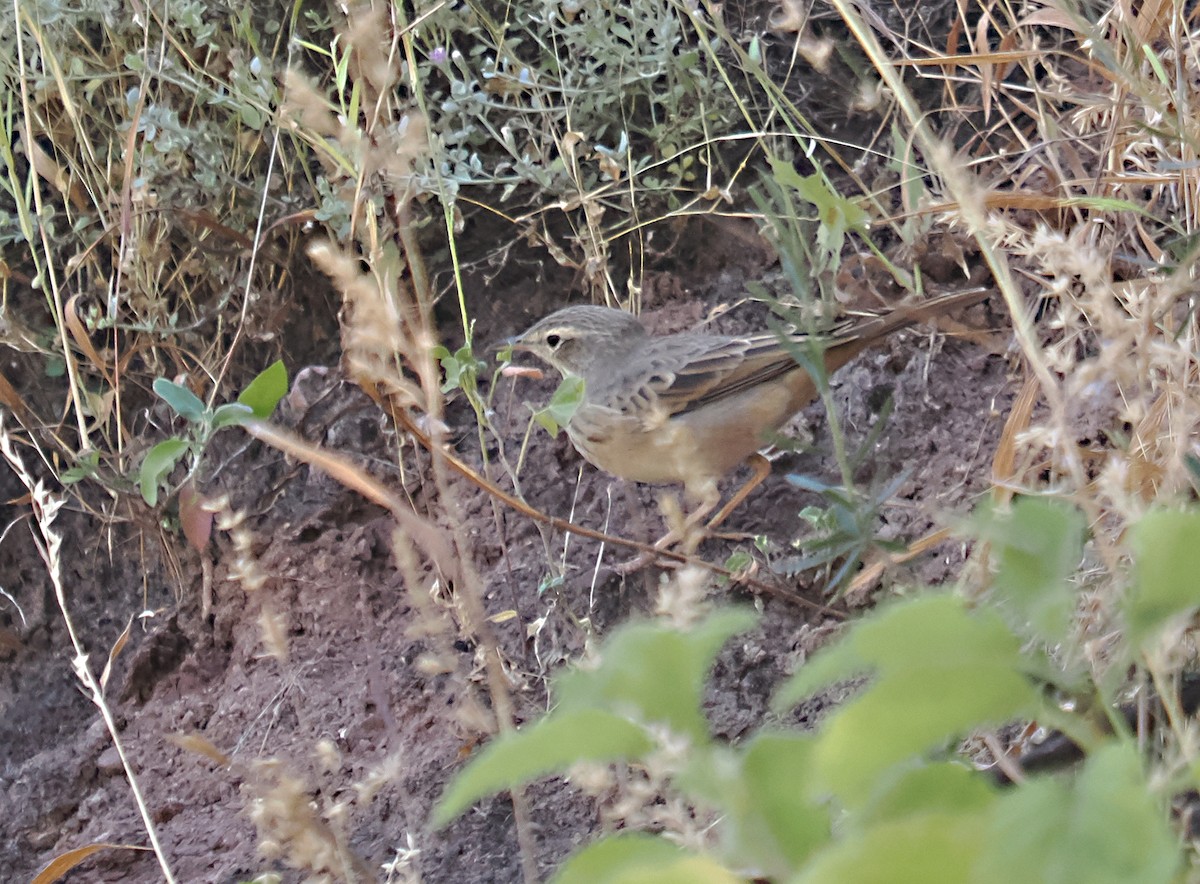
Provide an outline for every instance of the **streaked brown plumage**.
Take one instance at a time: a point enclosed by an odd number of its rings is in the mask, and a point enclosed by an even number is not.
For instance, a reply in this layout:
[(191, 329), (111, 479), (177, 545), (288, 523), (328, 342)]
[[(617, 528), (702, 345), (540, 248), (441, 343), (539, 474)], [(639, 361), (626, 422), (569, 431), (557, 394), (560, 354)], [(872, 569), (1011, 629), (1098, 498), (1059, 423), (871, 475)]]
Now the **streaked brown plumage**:
[[(633, 315), (611, 308), (575, 305), (550, 314), (513, 340), (514, 349), (534, 354), (564, 375), (584, 379), (583, 401), (566, 428), (574, 447), (592, 464), (619, 477), (647, 483), (678, 482), (699, 509), (689, 521), (696, 521), (718, 503), (717, 480), (767, 444), (767, 436), (819, 395), (816, 384), (776, 333), (737, 337), (690, 332), (653, 338)], [(828, 333), (823, 363), (830, 374), (894, 331), (981, 300), (987, 292), (974, 290), (937, 297), (874, 315), (849, 319)], [(802, 344), (808, 336), (794, 333), (791, 341)]]

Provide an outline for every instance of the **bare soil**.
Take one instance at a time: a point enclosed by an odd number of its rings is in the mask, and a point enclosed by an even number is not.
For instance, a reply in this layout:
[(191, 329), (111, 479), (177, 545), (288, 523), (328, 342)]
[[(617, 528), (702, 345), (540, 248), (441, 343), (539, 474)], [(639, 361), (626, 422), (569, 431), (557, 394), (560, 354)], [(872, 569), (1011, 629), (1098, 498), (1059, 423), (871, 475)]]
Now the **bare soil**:
[[(332, 825), (372, 876), (411, 840), (420, 853), (413, 862), (425, 882), (518, 881), (522, 875), (511, 801), (506, 795), (485, 801), (443, 831), (430, 831), (424, 821), (444, 786), (480, 742), (470, 723), (488, 703), (476, 647), (467, 638), (450, 636), (455, 659), (443, 675), (419, 665), (441, 639), (414, 629), (422, 622), (392, 560), (389, 515), (327, 478), (234, 431), (226, 431), (213, 458), (224, 465), (205, 491), (228, 492), (254, 534), (254, 557), (269, 579), (254, 595), (227, 579), (234, 555), (224, 534), (209, 549), (215, 599), (211, 618), (199, 614), (204, 564), (173, 530), (160, 535), (149, 512), (140, 524), (100, 525), (80, 512), (63, 515), (70, 608), (98, 672), (119, 634), (133, 618), (130, 643), (119, 656), (106, 692), (174, 873), (184, 882), (238, 882), (275, 870), (284, 882), (308, 879), (286, 863), (293, 846), (263, 851), (248, 809), (283, 813), (282, 805), (346, 806)], [(0, 584), (23, 608), (1, 604), (0, 761), (0, 879), (21, 882), (64, 851), (94, 842), (145, 845), (146, 838), (119, 759), (72, 670), (70, 647), (21, 504), (5, 504)], [(906, 469), (912, 472), (881, 515), (880, 535), (907, 543), (970, 509), (987, 486), (991, 460), (1013, 392), (1005, 361), (981, 334), (973, 341), (924, 330), (902, 332), (837, 375), (833, 388), (851, 444), (864, 440), (889, 395), (896, 405), (859, 480), (883, 484)], [(489, 613), (517, 612), (496, 625), (521, 720), (533, 720), (547, 708), (546, 677), (623, 621), (652, 613), (659, 576), (653, 568), (622, 579), (611, 568), (628, 554), (581, 539), (547, 535), (464, 480), (454, 480), (462, 517), (478, 543), (474, 553)], [(838, 622), (802, 603), (715, 586), (716, 595), (763, 610), (759, 627), (726, 647), (715, 668), (706, 706), (715, 734), (736, 742), (766, 722), (770, 692)], [(408, 496), (419, 512), (436, 510), (426, 456), (396, 434), (371, 400), (342, 379), (331, 354), (323, 365), (288, 362), (298, 389), (278, 418), (310, 440), (347, 454)], [(535, 432), (522, 473), (523, 489), (533, 506), (590, 526), (649, 539), (663, 530), (656, 503), (662, 489), (624, 486), (581, 462), (565, 440)], [(745, 248), (713, 226), (702, 226), (673, 264), (652, 269), (646, 292), (645, 320), (658, 332), (690, 327), (718, 305), (742, 302), (747, 281), (776, 275), (763, 253)], [(824, 412), (815, 404), (797, 422), (811, 450), (786, 456), (728, 524), (729, 531), (768, 535), (783, 547), (801, 528), (800, 510), (818, 500), (788, 483), (789, 471), (836, 482)], [(572, 299), (562, 274), (549, 270), (533, 287), (529, 275), (471, 283), (480, 340), (499, 339)], [(537, 865), (543, 876), (600, 830), (596, 808), (560, 779), (528, 789)], [(965, 553), (956, 540), (886, 572), (873, 592), (952, 579)], [(151, 853), (108, 849), (68, 875), (71, 882), (162, 880)], [(540, 401), (554, 385), (506, 380), (496, 396), (496, 422), (514, 459), (529, 418), (523, 401)], [(458, 455), (483, 467), (471, 410), (457, 402), (449, 412)], [(286, 664), (265, 653), (261, 617), (267, 610), (284, 626)], [(722, 316), (718, 328), (747, 328), (763, 321), (763, 309), (748, 303)], [(812, 574), (789, 582), (761, 570), (759, 576), (804, 599), (821, 599)], [(233, 760), (227, 769), (177, 736), (200, 737)], [(715, 563), (748, 543), (713, 539), (701, 549)], [(17, 501), (24, 492), (12, 475), (0, 470), (0, 500)], [(960, 321), (980, 330), (993, 325), (985, 304)], [(453, 590), (442, 585), (434, 602), (453, 620)], [(538, 591), (559, 561), (566, 564), (562, 583)], [(379, 773), (382, 785), (368, 798), (355, 788)], [(797, 727), (820, 713), (814, 704), (793, 715)], [(334, 327), (331, 309), (306, 318)], [(298, 312), (335, 300), (327, 291)]]

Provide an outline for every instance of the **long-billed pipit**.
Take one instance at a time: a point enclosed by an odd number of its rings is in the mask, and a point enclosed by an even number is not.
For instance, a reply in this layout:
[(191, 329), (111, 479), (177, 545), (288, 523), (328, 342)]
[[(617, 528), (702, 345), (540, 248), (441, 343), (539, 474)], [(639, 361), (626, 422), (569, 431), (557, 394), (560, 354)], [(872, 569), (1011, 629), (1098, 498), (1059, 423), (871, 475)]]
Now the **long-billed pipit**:
[[(719, 503), (718, 479), (748, 459), (756, 473), (708, 525), (714, 528), (769, 473), (769, 464), (755, 453), (769, 442), (768, 436), (819, 395), (816, 383), (795, 356), (800, 353), (820, 353), (826, 373), (831, 373), (896, 330), (981, 300), (988, 292), (976, 288), (901, 306), (887, 312), (850, 318), (821, 335), (823, 347), (812, 348), (812, 335), (761, 333), (742, 337), (689, 332), (653, 338), (635, 316), (614, 308), (572, 305), (547, 316), (511, 341), (513, 349), (533, 353), (565, 376), (577, 376), (584, 381), (583, 399), (566, 427), (571, 442), (584, 458), (602, 470), (622, 478), (647, 483), (681, 483), (693, 508), (686, 527), (695, 525)], [(659, 542), (662, 546), (679, 538), (674, 531)]]

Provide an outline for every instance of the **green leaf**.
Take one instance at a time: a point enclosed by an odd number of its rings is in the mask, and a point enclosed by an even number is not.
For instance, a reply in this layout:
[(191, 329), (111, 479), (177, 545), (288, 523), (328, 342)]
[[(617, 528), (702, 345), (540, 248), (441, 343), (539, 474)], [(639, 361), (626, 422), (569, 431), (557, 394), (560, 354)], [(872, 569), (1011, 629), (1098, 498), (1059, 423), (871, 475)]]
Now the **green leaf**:
[(1032, 716), (1036, 707), (1037, 696), (1029, 682), (1011, 667), (986, 665), (955, 666), (949, 660), (945, 665), (925, 668), (914, 667), (875, 682), (865, 693), (830, 717), (817, 751), (817, 767), (823, 773), (819, 780), (851, 806), (866, 799), (876, 782), (890, 767), (940, 747), (980, 726), (1004, 723), (1016, 718)]
[(581, 377), (569, 376), (562, 380), (548, 404), (534, 413), (533, 417), (551, 436), (556, 436), (560, 428), (568, 425), (583, 400), (585, 382)]
[[(909, 133), (897, 123), (893, 123), (890, 134), (892, 142), (890, 168), (897, 174), (904, 197), (904, 203), (908, 205), (922, 205), (926, 199), (925, 176), (911, 164), (914, 150)], [(930, 229), (932, 222), (924, 213), (913, 213), (903, 222), (901, 234), (905, 242), (911, 244), (920, 236)]]
[(1051, 643), (1060, 642), (1067, 632), (1076, 600), (1067, 579), (1078, 569), (1082, 556), (1086, 524), (1083, 516), (1075, 507), (1050, 499), (1022, 498), (1017, 500), (1008, 514), (990, 512), (976, 522), (980, 535), (991, 543), (998, 562), (998, 570), (994, 580), (994, 590), (1003, 607), (1011, 609), (1017, 616), (1019, 629), (1028, 623), (1038, 638)]
[(838, 644), (818, 655), (781, 689), (777, 706), (789, 706), (828, 682), (874, 671), (875, 677), (860, 696), (845, 703), (823, 723), (816, 753), (817, 784), (838, 794), (848, 804), (862, 803), (888, 768), (936, 748), (976, 727), (1033, 715), (1039, 706), (1039, 693), (1026, 674), (1020, 641), (997, 615), (987, 612), (968, 612), (962, 600), (948, 595), (934, 595), (885, 606), (852, 628)]
[(628, 832), (602, 839), (579, 851), (564, 864), (552, 880), (552, 884), (739, 884), (743, 879), (733, 874), (710, 858), (688, 854), (678, 847), (660, 838), (640, 833)]
[(927, 812), (949, 812), (965, 814), (984, 810), (995, 802), (999, 791), (988, 778), (962, 763), (947, 761), (919, 765), (912, 768), (898, 770), (894, 775), (883, 780), (859, 820), (861, 824), (872, 825), (890, 820), (897, 820)]
[(797, 867), (830, 838), (829, 810), (811, 801), (803, 785), (812, 770), (814, 742), (810, 735), (777, 735), (765, 734), (757, 737), (747, 746), (742, 768), (755, 816), (761, 817), (764, 830), (770, 834), (778, 848), (793, 868)]
[(804, 185), (804, 178), (789, 161), (776, 157), (768, 157), (771, 168), (772, 176), (780, 186), (797, 190), (801, 189)]
[(186, 387), (163, 378), (156, 378), (152, 385), (153, 391), (169, 405), (175, 412), (189, 421), (195, 422), (201, 420), (206, 410), (203, 402)]
[(1029, 880), (1057, 884), (1085, 881), (1091, 884), (1155, 884), (1172, 882), (1180, 865), (1180, 846), (1168, 823), (1166, 811), (1156, 803), (1143, 774), (1137, 750), (1130, 741), (1112, 742), (1090, 755), (1075, 783), (1056, 779), (1034, 779), (1002, 796), (974, 880), (980, 884), (1004, 884)]
[(570, 711), (557, 710), (541, 720), (518, 731), (501, 735), (488, 744), (451, 782), (434, 811), (432, 822), (435, 827), (443, 826), (478, 799), (504, 789), (511, 789), (539, 777), (564, 770), (576, 762), (587, 761), (602, 762), (641, 757), (654, 746), (644, 729), (622, 717), (596, 709), (579, 709)]
[(265, 420), (270, 417), (279, 401), (286, 395), (288, 386), (288, 376), (286, 368), (282, 360), (277, 360), (256, 376), (238, 397), (237, 401), (251, 409), (255, 418)]
[(172, 470), (189, 446), (185, 440), (173, 437), (157, 444), (148, 452), (140, 467), (139, 486), (144, 500), (151, 507), (156, 506), (157, 502), (159, 485), (165, 476)]
[(599, 666), (592, 670), (576, 669), (564, 673), (555, 679), (553, 692), (563, 710), (591, 708), (608, 710), (645, 724), (663, 723), (676, 733), (690, 737), (697, 746), (709, 742), (708, 725), (700, 709), (706, 678), (716, 654), (730, 637), (749, 628), (757, 619), (752, 612), (734, 609), (714, 613), (707, 620), (684, 631), (653, 623), (629, 624), (621, 627), (604, 646)]
[(76, 459), (76, 465), (66, 470), (60, 474), (59, 479), (64, 485), (74, 484), (84, 479), (96, 476), (99, 469), (100, 452), (96, 450), (91, 450), (83, 453)]
[(225, 404), (216, 408), (211, 415), (210, 424), (213, 430), (219, 429), (234, 424), (239, 424), (256, 415), (250, 406), (238, 402)]
[(743, 550), (737, 550), (729, 555), (723, 564), (724, 568), (732, 573), (736, 573), (750, 566), (754, 560), (752, 556), (747, 552)]
[(722, 814), (721, 826), (726, 857), (737, 866), (753, 867), (770, 878), (783, 878), (799, 869), (814, 851), (828, 843), (831, 833), (830, 813), (826, 803), (813, 800), (805, 786), (812, 774), (812, 758), (815, 741), (811, 734), (767, 733), (756, 736), (739, 752), (723, 748), (694, 753), (680, 778), (680, 787), (715, 806)]
[[(972, 881), (971, 870), (981, 849), (987, 823), (987, 814), (929, 813), (891, 821), (844, 838), (818, 856), (804, 874), (793, 880), (802, 884), (954, 884)], [(1039, 880), (1036, 876), (1025, 880), (1014, 876), (1008, 881)]]
[(773, 177), (781, 185), (795, 190), (798, 197), (813, 206), (817, 213), (817, 223), (816, 234), (818, 243), (827, 254), (834, 255), (839, 252), (845, 237), (849, 232), (864, 230), (868, 219), (866, 212), (854, 202), (844, 197), (832, 189), (827, 178), (817, 173), (802, 177), (788, 161), (777, 158), (770, 158)]
[(1136, 561), (1134, 586), (1127, 598), (1125, 609), (1131, 640), (1143, 648), (1156, 638), (1161, 629), (1180, 615), (1189, 614), (1200, 605), (1200, 511), (1183, 512), (1159, 510), (1146, 514), (1133, 528), (1132, 542)]
[(439, 345), (433, 349), (432, 353), (439, 361), (444, 371), (445, 379), (441, 387), (441, 392), (448, 393), (456, 389), (474, 386), (474, 377), (482, 370), (486, 368), (486, 364), (476, 359), (470, 346), (465, 345), (452, 355), (444, 346)]

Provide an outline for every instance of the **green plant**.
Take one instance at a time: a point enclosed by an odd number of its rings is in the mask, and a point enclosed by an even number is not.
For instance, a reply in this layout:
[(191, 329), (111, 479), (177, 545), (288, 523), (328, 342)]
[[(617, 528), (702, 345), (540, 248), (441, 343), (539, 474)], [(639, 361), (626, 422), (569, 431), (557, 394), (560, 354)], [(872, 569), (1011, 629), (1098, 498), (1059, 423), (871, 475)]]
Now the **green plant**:
[[(820, 172), (802, 176), (787, 162), (773, 157), (750, 195), (761, 214), (763, 233), (777, 251), (789, 293), (770, 294), (760, 282), (747, 287), (791, 327), (821, 332), (841, 310), (834, 280), (846, 245), (852, 236), (869, 245), (879, 255), (867, 232), (868, 214), (859, 202), (837, 193), (828, 176)], [(847, 442), (831, 391), (820, 338), (815, 336), (808, 345), (790, 344), (791, 355), (814, 378), (828, 417), (831, 439), (840, 474), (840, 486), (797, 474), (787, 476), (792, 485), (821, 496), (824, 504), (805, 507), (799, 515), (809, 525), (810, 533), (789, 542), (797, 552), (772, 562), (772, 570), (788, 576), (816, 568), (825, 571), (827, 589), (835, 593), (850, 579), (871, 546), (892, 547), (875, 536), (879, 512), (909, 476), (905, 471), (880, 487), (864, 489), (856, 486), (855, 475), (867, 461), (891, 415), (892, 403), (888, 401), (862, 442), (852, 451), (847, 449)], [(912, 284), (908, 276), (900, 274), (901, 281)]]
[[(282, 296), (281, 271), (289, 262), (286, 226), (259, 237), (264, 214), (285, 218), (310, 202), (269, 138), (280, 97), (276, 75), (296, 27), (312, 38), (315, 32), (283, 11), (233, 10), (194, 0), (144, 16), (118, 16), (105, 4), (22, 3), (0, 10), (0, 221), (0, 262), (5, 268), (0, 313), (4, 344), (32, 354), (63, 404), (56, 409), (70, 416), (70, 429), (39, 413), (30, 423), (35, 443), (73, 466), (60, 477), (67, 484), (94, 477), (110, 491), (128, 491), (126, 446), (146, 427), (139, 423), (148, 402), (139, 390), (156, 376), (196, 368), (223, 379), (237, 376), (239, 361), (231, 357), (238, 343), (278, 339), (280, 313), (261, 308)], [(158, 480), (185, 451), (178, 443), (157, 449), (139, 483), (147, 499), (156, 499)], [(201, 423), (226, 421), (228, 413), (206, 414), (182, 395), (165, 392)], [(261, 365), (271, 356), (251, 353), (244, 362)], [(85, 509), (93, 507), (82, 487), (74, 489)], [(289, 186), (279, 187), (271, 172), (289, 177)], [(272, 260), (254, 260), (265, 247)]]
[[(154, 392), (186, 423), (188, 434), (169, 437), (153, 446), (142, 461), (137, 485), (147, 505), (155, 506), (168, 476), (180, 459), (187, 455), (191, 463), (188, 472), (189, 478), (198, 469), (205, 449), (216, 432), (225, 427), (239, 424), (251, 418), (264, 420), (270, 416), (278, 402), (287, 392), (288, 381), (286, 367), (278, 360), (254, 378), (235, 402), (214, 407), (207, 405), (186, 387), (163, 378), (155, 379), (153, 386)], [(186, 479), (174, 487), (182, 487)]]
[[(868, 551), (874, 547), (895, 551), (903, 550), (903, 545), (881, 539), (877, 535), (880, 512), (909, 477), (909, 471), (904, 471), (880, 488), (845, 487), (828, 484), (807, 476), (790, 473), (787, 478), (792, 486), (820, 495), (824, 505), (810, 505), (801, 510), (800, 516), (810, 527), (809, 534), (793, 539), (790, 544), (797, 552), (771, 562), (772, 571), (789, 577), (815, 569), (823, 571), (825, 592), (837, 593), (854, 574)], [(881, 427), (885, 421), (881, 417), (875, 428)], [(864, 444), (859, 450), (864, 451), (869, 447)]]
[(499, 186), (504, 202), (522, 185), (531, 185), (534, 203), (565, 197), (575, 199), (598, 188), (608, 201), (619, 203), (627, 194), (622, 181), (634, 175), (644, 196), (655, 195), (677, 204), (675, 190), (696, 180), (696, 164), (714, 127), (721, 128), (731, 119), (732, 100), (688, 34), (688, 20), (670, 0), (639, 0), (632, 4), (571, 5), (545, 0), (517, 0), (498, 19), (480, 2), (444, 7), (422, 21), (417, 31), (418, 73), (440, 150), (438, 168), (427, 170), (455, 191), (469, 185)]
[[(779, 255), (784, 275), (793, 293), (783, 306), (794, 304), (809, 310), (820, 308), (821, 316), (835, 312), (838, 304), (834, 280), (847, 241), (852, 233), (868, 243), (867, 230), (868, 215), (859, 203), (837, 192), (827, 175), (817, 172), (803, 176), (787, 161), (772, 156), (769, 160), (770, 172), (762, 171), (757, 186), (750, 190), (750, 195), (762, 217), (763, 232)], [(758, 285), (758, 296), (769, 302), (779, 301), (764, 294)]]
[[(725, 193), (720, 145), (741, 123), (729, 85), (713, 61), (719, 38), (698, 34), (693, 22), (700, 9), (687, 10), (671, 0), (638, 0), (630, 4), (566, 4), (545, 0), (521, 0), (497, 10), (478, 0), (440, 7), (415, 21), (405, 39), (415, 102), (429, 124), (431, 150), (412, 178), (415, 189), (437, 195), (442, 203), (452, 262), (459, 262), (456, 237), (469, 206), (476, 205), (514, 225), (512, 240), (494, 247), (486, 260), (497, 261), (520, 236), (544, 246), (557, 262), (580, 269), (595, 298), (621, 298), (608, 267), (612, 243), (632, 233), (631, 250), (639, 250), (638, 233), (651, 217), (713, 205)], [(696, 48), (704, 40), (713, 43), (706, 52)], [(755, 148), (734, 146), (744, 156)]]
[[(1180, 844), (1167, 819), (1166, 797), (1200, 785), (1195, 757), (1163, 760), (1126, 728), (1116, 709), (1129, 667), (1163, 685), (1167, 674), (1153, 653), (1200, 604), (1193, 577), (1200, 568), (1200, 511), (1154, 511), (1134, 528), (1135, 566), (1120, 609), (1126, 636), (1112, 652), (1111, 670), (1088, 673), (1072, 651), (1081, 641), (1077, 620), (1045, 612), (1075, 608), (1082, 522), (1072, 506), (1029, 498), (981, 519), (999, 570), (980, 604), (951, 593), (930, 593), (883, 606), (847, 630), (776, 691), (775, 706), (781, 713), (830, 683), (866, 679), (860, 690), (807, 734), (764, 728), (738, 746), (713, 740), (701, 711), (705, 674), (723, 643), (755, 622), (745, 611), (718, 611), (687, 630), (647, 623), (627, 625), (608, 638), (596, 667), (564, 673), (554, 681), (554, 710), (540, 722), (498, 738), (459, 774), (437, 807), (433, 822), (444, 824), (481, 796), (583, 763), (628, 763), (647, 769), (666, 793), (692, 807), (696, 827), (716, 834), (705, 850), (684, 850), (662, 838), (628, 832), (601, 838), (566, 861), (555, 881), (740, 880), (746, 875), (798, 882), (856, 881), (1009, 882), (1015, 879), (1170, 882), (1181, 868)], [(1087, 753), (1084, 762), (1064, 776), (1030, 776), (1006, 788), (964, 760), (954, 746), (976, 729), (1030, 718), (1065, 731)]]

